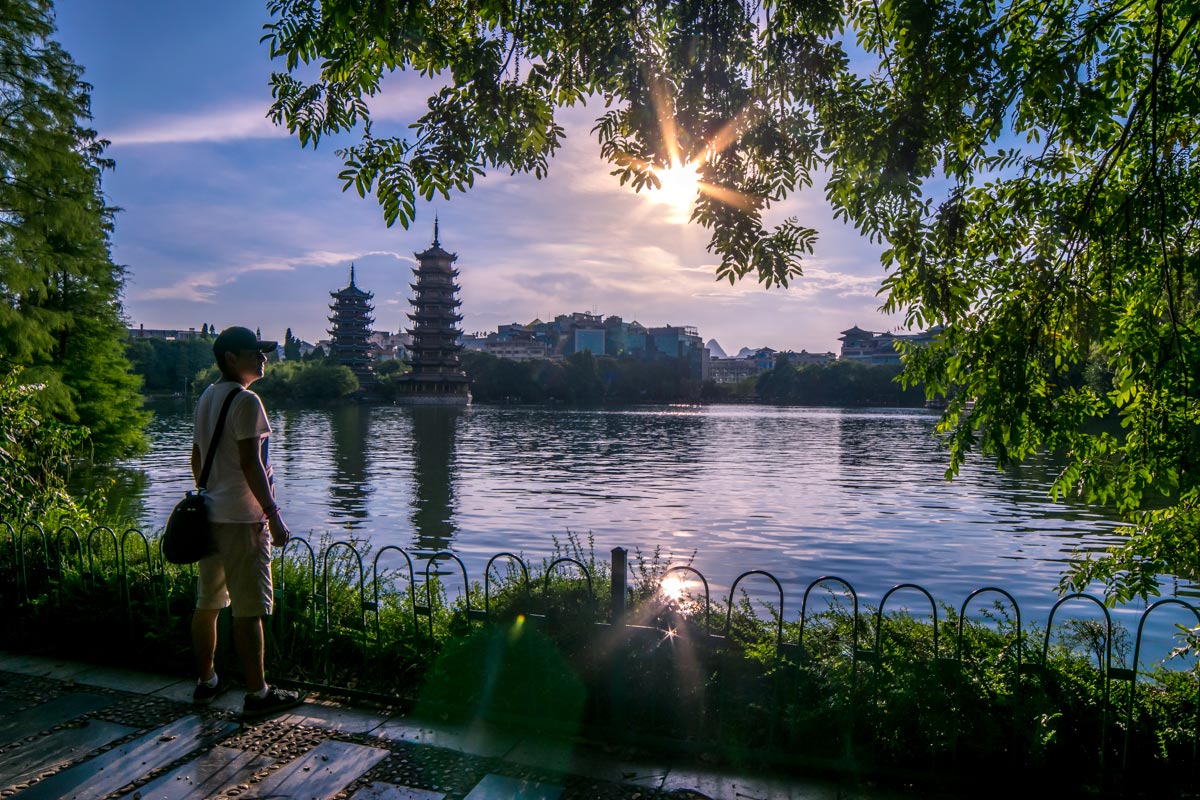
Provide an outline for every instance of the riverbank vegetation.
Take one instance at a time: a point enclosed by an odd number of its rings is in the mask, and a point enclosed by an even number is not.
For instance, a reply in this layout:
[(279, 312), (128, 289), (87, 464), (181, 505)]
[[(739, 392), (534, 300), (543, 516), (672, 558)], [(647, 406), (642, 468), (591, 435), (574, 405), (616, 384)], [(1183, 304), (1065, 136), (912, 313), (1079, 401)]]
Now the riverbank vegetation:
[(16, 0), (4, 4), (0, 17), (0, 52), (6, 54), (0, 74), (0, 301), (0, 379), (38, 387), (31, 398), (48, 418), (86, 432), (74, 454), (101, 461), (138, 452), (145, 444), (141, 430), (148, 416), (142, 411), (138, 383), (123, 352), (125, 332), (120, 299), (127, 273), (110, 258), (110, 239), (115, 213), (101, 190), (102, 174), (114, 165), (105, 155), (107, 144), (90, 126), (90, 87), (83, 81), (83, 71), (54, 39), (53, 7), (43, 0)]
[[(697, 753), (745, 766), (768, 765), (939, 789), (976, 787), (983, 772), (995, 790), (1035, 786), (1066, 793), (1178, 794), (1189, 787), (1195, 765), (1197, 670), (1144, 671), (1132, 685), (1103, 670), (1110, 645), (1114, 666), (1129, 665), (1128, 638), (1084, 621), (1070, 622), (1042, 653), (1042, 629), (1016, 626), (1011, 606), (981, 604), (982, 615), (960, 620), (953, 608), (941, 607), (936, 627), (927, 617), (855, 607), (845, 593), (815, 591), (802, 621), (792, 611), (785, 619), (742, 594), (706, 605), (696, 583), (684, 587), (659, 553), (633, 554), (623, 615), (614, 610), (609, 566), (586, 539), (569, 535), (541, 562), (496, 557), (486, 579), (469, 580), (457, 561), (442, 558), (429, 572), (393, 547), (374, 550), (361, 543), (293, 543), (276, 569), (277, 608), (269, 626), (270, 671), (276, 678), (403, 707), (442, 721), (492, 720), (545, 734)], [(5, 534), (0, 551), (0, 607), (7, 646), (73, 658), (98, 657), (130, 667), (185, 674), (189, 667), (187, 623), (193, 589), (192, 569), (161, 564), (155, 542), (136, 531), (63, 528), (45, 533), (28, 526)]]
[[(359, 389), (359, 381), (350, 368), (328, 359), (271, 362), (266, 365), (263, 377), (254, 383), (253, 390), (274, 405), (308, 404), (321, 405), (352, 397)], [(210, 365), (194, 375), (190, 389), (197, 395), (212, 383), (220, 379), (220, 373), (212, 363), (210, 344)]]
[(690, 403), (700, 401), (700, 382), (692, 377), (687, 366), (676, 359), (649, 361), (596, 356), (586, 350), (559, 360), (515, 361), (480, 352), (464, 352), (461, 356), (463, 367), (471, 379), (473, 399), (482, 403), (554, 404), (587, 405), (653, 403)]
[(873, 365), (850, 361), (840, 361), (829, 364), (818, 364), (799, 366), (783, 363), (759, 376), (755, 382), (755, 397), (757, 401), (772, 404), (847, 407), (922, 407), (927, 399), (922, 387), (900, 383), (901, 365)]
[[(1103, 554), (1077, 561), (1064, 589), (1102, 581), (1115, 601), (1156, 595), (1160, 574), (1196, 575), (1200, 518), (1200, 292), (1200, 226), (1196, 226), (1200, 23), (1193, 0), (909, 3), (709, 2), (614, 4), (474, 4), (453, 1), (363, 14), (306, 0), (271, 0), (264, 38), (281, 69), (273, 76), (273, 117), (306, 147), (355, 130), (362, 139), (343, 150), (342, 185), (377, 199), (387, 224), (411, 224), (422, 197), (470, 190), (489, 169), (545, 176), (566, 135), (559, 115), (601, 96), (592, 131), (616, 181), (637, 191), (658, 189), (664, 171), (684, 164), (700, 175), (690, 220), (708, 230), (717, 279), (755, 278), (767, 287), (805, 280), (804, 260), (818, 251), (818, 231), (771, 208), (796, 194), (811, 193), (881, 249), (883, 309), (911, 329), (940, 329), (933, 344), (908, 351), (904, 376), (947, 404), (941, 426), (950, 450), (948, 475), (976, 450), (1005, 465), (1048, 450), (1068, 460), (1054, 491), (1116, 506), (1126, 515), (1130, 536)], [(391, 73), (408, 70), (444, 79), (418, 119), (371, 119), (370, 107)], [(1100, 390), (1074, 387), (1064, 376), (1096, 357), (1110, 378)], [(1100, 423), (1119, 416), (1124, 435), (1105, 432)], [(360, 41), (401, 43), (363, 52)]]

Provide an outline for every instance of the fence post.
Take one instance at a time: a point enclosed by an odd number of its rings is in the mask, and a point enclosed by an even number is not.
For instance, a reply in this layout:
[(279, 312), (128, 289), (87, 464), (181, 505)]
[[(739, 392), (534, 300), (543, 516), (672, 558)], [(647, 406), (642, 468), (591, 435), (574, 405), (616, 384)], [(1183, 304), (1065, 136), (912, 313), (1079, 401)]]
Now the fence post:
[(611, 552), (611, 609), (612, 625), (621, 626), (625, 624), (628, 576), (627, 561), (627, 549), (620, 547), (615, 547)]

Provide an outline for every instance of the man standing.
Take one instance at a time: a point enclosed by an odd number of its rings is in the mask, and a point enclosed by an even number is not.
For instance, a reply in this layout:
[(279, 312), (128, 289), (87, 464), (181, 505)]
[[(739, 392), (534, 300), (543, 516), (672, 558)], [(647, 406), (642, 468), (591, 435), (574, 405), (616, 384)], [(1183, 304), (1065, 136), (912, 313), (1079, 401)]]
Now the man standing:
[(232, 400), (221, 436), (217, 443), (205, 494), (207, 509), (217, 552), (199, 562), (197, 600), (191, 627), (198, 677), (192, 700), (198, 704), (208, 704), (227, 687), (214, 670), (218, 614), (224, 606), (232, 606), (234, 643), (244, 669), (246, 694), (241, 717), (250, 720), (301, 704), (301, 695), (271, 687), (265, 681), (263, 617), (272, 612), (271, 545), (284, 547), (290, 535), (274, 499), (268, 445), (271, 430), (260, 398), (247, 387), (262, 376), (267, 353), (275, 351), (278, 344), (259, 340), (255, 333), (245, 327), (230, 327), (219, 333), (212, 348), (222, 377), (203, 392), (196, 406), (191, 466), (194, 478), (199, 478), (221, 409), (232, 392), (238, 394)]

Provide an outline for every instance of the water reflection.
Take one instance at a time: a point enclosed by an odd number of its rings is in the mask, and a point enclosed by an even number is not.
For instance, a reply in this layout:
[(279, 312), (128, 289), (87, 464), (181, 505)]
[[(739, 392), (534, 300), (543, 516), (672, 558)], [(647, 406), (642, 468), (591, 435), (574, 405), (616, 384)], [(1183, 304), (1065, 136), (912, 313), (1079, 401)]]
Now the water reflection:
[[(784, 584), (790, 602), (819, 574), (833, 573), (851, 580), (866, 602), (898, 583), (915, 580), (952, 605), (980, 586), (997, 585), (1013, 591), (1028, 612), (1047, 609), (1067, 557), (1074, 549), (1111, 545), (1114, 520), (1105, 510), (1077, 502), (1053, 503), (1046, 493), (1056, 465), (1038, 459), (1002, 474), (984, 459), (970, 459), (955, 482), (944, 481), (946, 454), (932, 434), (937, 415), (920, 411), (854, 410), (719, 406), (701, 409), (627, 409), (607, 411), (480, 407), (459, 409), (350, 406), (336, 409), (269, 410), (278, 496), (293, 530), (314, 540), (353, 534), (379, 546), (390, 544), (426, 552), (451, 548), (475, 575), (493, 554), (506, 550), (541, 559), (569, 532), (594, 536), (598, 558), (615, 546), (651, 553), (660, 545), (671, 563), (694, 562), (716, 587), (727, 586), (743, 569), (770, 569)], [(120, 493), (145, 527), (161, 526), (174, 502), (192, 485), (187, 464), (191, 435), (191, 403), (162, 411), (151, 425), (152, 452), (134, 462)]]
[(421, 552), (430, 553), (450, 548), (457, 529), (454, 521), (455, 513), (455, 446), (457, 429), (467, 413), (464, 409), (452, 407), (415, 407), (407, 409), (412, 421), (413, 496), (411, 519), (416, 549)]
[(330, 515), (335, 522), (349, 531), (359, 530), (368, 518), (368, 502), (375, 489), (368, 479), (372, 416), (372, 410), (370, 406), (347, 405), (334, 408), (329, 412), (330, 436), (333, 452), (333, 473), (329, 488), (331, 500)]

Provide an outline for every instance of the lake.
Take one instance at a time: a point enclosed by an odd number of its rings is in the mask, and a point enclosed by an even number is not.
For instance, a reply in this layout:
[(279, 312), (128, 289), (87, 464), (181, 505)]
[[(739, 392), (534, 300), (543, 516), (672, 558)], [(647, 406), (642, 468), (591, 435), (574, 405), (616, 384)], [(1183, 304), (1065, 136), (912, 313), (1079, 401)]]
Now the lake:
[[(975, 587), (1000, 586), (1017, 597), (1027, 621), (1044, 622), (1065, 562), (1076, 552), (1100, 550), (1114, 542), (1116, 519), (1104, 509), (1075, 502), (1052, 502), (1048, 494), (1054, 465), (1039, 460), (1002, 473), (981, 458), (970, 461), (952, 483), (943, 479), (948, 455), (933, 435), (937, 413), (911, 409), (855, 410), (737, 406), (579, 410), (474, 406), (462, 410), (350, 405), (331, 409), (269, 410), (278, 501), (293, 532), (313, 539), (357, 537), (427, 553), (447, 548), (462, 557), (473, 577), (497, 551), (515, 551), (535, 561), (552, 554), (552, 537), (592, 534), (599, 556), (618, 546), (650, 552), (658, 545), (677, 563), (693, 562), (715, 586), (726, 589), (741, 572), (758, 568), (772, 572), (785, 587), (789, 617), (794, 616), (807, 583), (828, 573), (848, 579), (868, 603), (897, 583), (916, 582), (956, 608)], [(160, 528), (174, 503), (190, 485), (191, 404), (178, 402), (156, 405), (149, 454), (116, 470), (115, 500), (147, 528)], [(1170, 581), (1165, 590), (1195, 597), (1194, 587)], [(751, 584), (755, 597), (767, 597), (762, 583)]]

